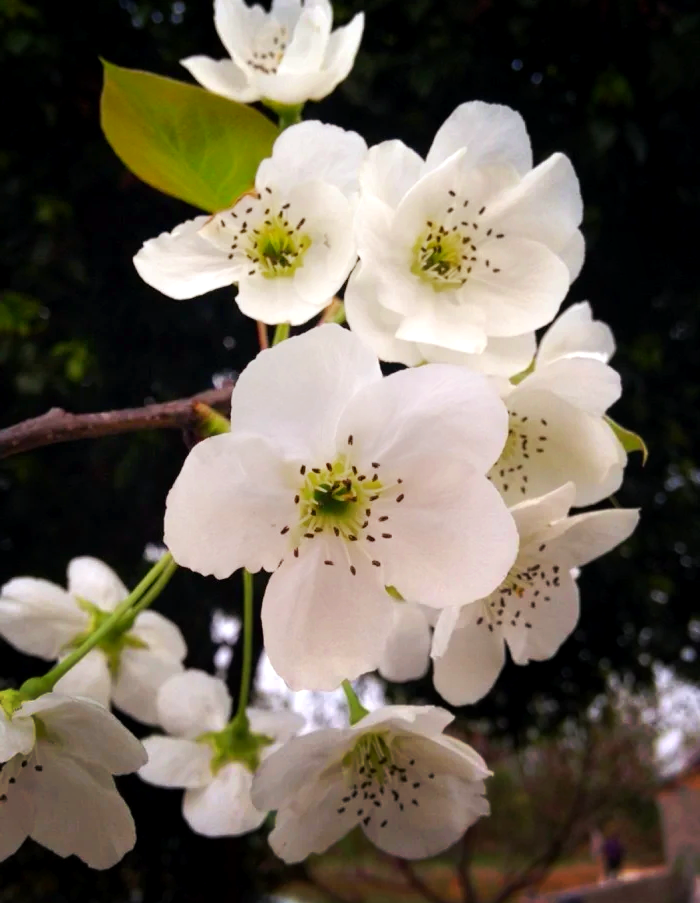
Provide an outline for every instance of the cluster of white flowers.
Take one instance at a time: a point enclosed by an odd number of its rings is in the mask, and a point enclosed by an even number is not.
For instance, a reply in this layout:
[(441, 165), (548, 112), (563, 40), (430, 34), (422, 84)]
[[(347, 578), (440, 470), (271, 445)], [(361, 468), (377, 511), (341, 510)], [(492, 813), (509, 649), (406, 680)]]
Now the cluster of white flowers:
[[(573, 304), (552, 323), (584, 261), (581, 194), (570, 160), (558, 153), (536, 166), (522, 117), (505, 106), (470, 101), (458, 107), (439, 130), (424, 160), (398, 140), (368, 148), (362, 136), (314, 120), (287, 127), (258, 169), (254, 187), (226, 210), (191, 220), (146, 243), (134, 259), (142, 279), (172, 298), (189, 298), (235, 283), (240, 311), (263, 324), (304, 325), (327, 309), (346, 314), (350, 329), (328, 322), (263, 351), (243, 370), (231, 395), (230, 428), (193, 446), (166, 500), (164, 539), (177, 564), (223, 580), (239, 570), (270, 572), (261, 608), (265, 648), (271, 664), (292, 690), (347, 690), (351, 724), (293, 737), (304, 726), (297, 715), (247, 707), (247, 688), (235, 716), (225, 683), (200, 671), (183, 669), (187, 646), (175, 624), (146, 610), (100, 634), (99, 642), (36, 702), (16, 691), (0, 700), (0, 859), (11, 854), (28, 835), (64, 856), (74, 852), (95, 868), (111, 865), (134, 843), (134, 827), (110, 776), (139, 768), (144, 781), (184, 791), (183, 816), (193, 830), (212, 837), (253, 831), (276, 809), (270, 845), (287, 862), (323, 851), (355, 826), (387, 853), (414, 859), (441, 852), (487, 811), (485, 763), (469, 745), (442, 733), (454, 717), (443, 708), (391, 705), (367, 714), (347, 683), (375, 669), (388, 681), (408, 681), (432, 671), (436, 690), (451, 705), (474, 703), (492, 688), (506, 660), (506, 646), (517, 665), (552, 657), (579, 621), (578, 569), (630, 537), (638, 512), (610, 506), (570, 516), (569, 509), (603, 502), (621, 486), (627, 457), (606, 411), (621, 397), (620, 377), (608, 363), (615, 346), (610, 329), (583, 303)], [(189, 58), (182, 62), (204, 87), (241, 102), (260, 100), (280, 110), (325, 96), (349, 73), (362, 35), (362, 15), (332, 34), (328, 0), (274, 0), (270, 14), (237, 0), (215, 0), (216, 27), (232, 59)], [(78, 557), (69, 564), (67, 591), (42, 579), (15, 578), (2, 588), (0, 634), (23, 652), (65, 662), (130, 596), (118, 577), (101, 561)], [(111, 704), (163, 732), (139, 743), (105, 710)], [(406, 365), (384, 377), (380, 361)]]

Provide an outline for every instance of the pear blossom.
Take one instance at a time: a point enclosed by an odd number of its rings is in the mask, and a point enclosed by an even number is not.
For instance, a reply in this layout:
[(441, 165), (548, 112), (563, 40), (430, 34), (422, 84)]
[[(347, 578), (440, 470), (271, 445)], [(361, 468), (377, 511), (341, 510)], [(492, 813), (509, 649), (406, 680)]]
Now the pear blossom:
[(322, 730), (292, 739), (264, 761), (254, 777), (252, 799), (260, 809), (277, 809), (276, 824), (268, 840), (274, 852), (286, 862), (299, 862), (312, 853), (322, 853), (358, 825), (373, 844), (390, 854), (411, 860), (432, 856), (453, 845), (470, 825), (489, 812), (483, 780), (490, 774), (483, 759), (468, 745), (442, 733), (455, 716), (438, 707), (388, 705), (367, 715), (351, 728)]
[(499, 380), (501, 394), (509, 413), (508, 439), (498, 461), (491, 470), (490, 477), (509, 504), (543, 495), (571, 480), (576, 486), (576, 507), (593, 504), (613, 494), (621, 486), (627, 455), (604, 414), (619, 399), (622, 390), (619, 374), (604, 361), (613, 352), (614, 342), (608, 327), (591, 319), (589, 306), (574, 305), (554, 323), (541, 342), (532, 370), (515, 384)]
[(250, 796), (253, 772), (259, 758), (267, 756), (283, 741), (288, 739), (303, 726), (303, 718), (291, 712), (273, 712), (252, 708), (246, 710), (253, 737), (240, 744), (227, 728), (231, 714), (232, 702), (224, 682), (199, 670), (190, 670), (172, 678), (161, 687), (157, 699), (160, 723), (171, 736), (150, 736), (144, 742), (149, 761), (138, 772), (143, 780), (161, 787), (184, 788), (183, 816), (193, 831), (210, 837), (238, 835), (257, 830), (268, 813), (254, 808)]
[(14, 708), (0, 700), (0, 862), (17, 851), (26, 838), (30, 838), (62, 857), (75, 855), (92, 868), (105, 869), (115, 865), (134, 845), (136, 836), (134, 823), (127, 805), (119, 794), (112, 776), (133, 772), (145, 763), (146, 757), (142, 744), (105, 709), (92, 700), (52, 692)]
[(394, 605), (394, 623), (378, 666), (379, 674), (386, 680), (392, 682), (403, 682), (419, 679), (427, 674), (430, 664), (430, 655), (432, 635), (432, 628), (438, 615), (437, 610), (414, 603), (402, 601)]
[(358, 193), (358, 169), (367, 149), (364, 140), (358, 135), (335, 126), (309, 121), (286, 129), (275, 142), (272, 156), (261, 163), (256, 174), (255, 189), (239, 198), (232, 207), (210, 216), (199, 216), (145, 243), (134, 258), (135, 267), (144, 281), (170, 297), (180, 299), (191, 298), (234, 283), (239, 287), (236, 302), (245, 315), (269, 324), (288, 322), (294, 325), (305, 323), (326, 307), (344, 283), (356, 261), (356, 250), (352, 232), (353, 201)]
[(485, 378), (464, 368), (436, 364), (383, 377), (376, 357), (355, 335), (329, 323), (260, 353), (240, 376), (232, 395), (231, 432), (200, 441), (190, 452), (167, 499), (164, 540), (178, 564), (222, 580), (239, 568), (272, 571), (261, 607), (265, 646), (273, 666), (292, 689), (330, 689), (378, 666), (393, 626), (395, 603), (384, 588), (392, 585), (401, 595), (438, 608), (485, 596), (504, 578), (516, 554), (516, 529), (501, 497), (484, 475), (498, 456), (506, 437), (506, 414), (501, 400)]
[(439, 129), (425, 161), (399, 141), (389, 141), (371, 148), (360, 173), (361, 194), (356, 216), (356, 233), (361, 266), (352, 276), (345, 295), (348, 323), (386, 360), (410, 364), (444, 359), (444, 352), (460, 353), (459, 361), (487, 372), (509, 376), (528, 365), (534, 351), (534, 330), (552, 320), (582, 264), (585, 245), (578, 227), (582, 218), (582, 202), (577, 178), (568, 158), (558, 152), (533, 169), (531, 146), (522, 118), (508, 107), (473, 101), (459, 106)]
[[(77, 646), (106, 619), (129, 592), (120, 579), (103, 561), (90, 557), (78, 557), (69, 562), (67, 573), (67, 590), (41, 578), (21, 577), (12, 579), (0, 589), (0, 635), (19, 650), (49, 660), (61, 658)], [(184, 639), (176, 625), (156, 612), (144, 611), (137, 616), (132, 627), (125, 632), (112, 632), (55, 684), (58, 690), (69, 695), (89, 696), (109, 708), (110, 701), (127, 714), (145, 723), (156, 723), (155, 694), (164, 681), (182, 669), (182, 663), (187, 651)]]
[(507, 577), (497, 589), (482, 600), (440, 612), (433, 637), (434, 683), (440, 695), (453, 705), (472, 703), (483, 697), (494, 684), (505, 662), (505, 645), (509, 648), (513, 661), (520, 665), (551, 658), (576, 626), (579, 616), (579, 591), (572, 571), (609, 551), (629, 537), (637, 525), (639, 513), (631, 509), (608, 509), (566, 517), (575, 497), (574, 484), (568, 483), (549, 494), (517, 505), (511, 509), (521, 538), (518, 556)]
[(354, 63), (364, 28), (364, 14), (357, 14), (349, 24), (332, 32), (333, 9), (327, 0), (274, 0), (269, 14), (258, 4), (249, 7), (241, 0), (214, 0), (214, 26), (231, 59), (216, 60), (202, 55), (187, 57), (180, 62), (202, 86), (213, 92), (243, 103), (249, 103), (261, 100), (279, 106), (298, 106), (309, 100), (320, 100), (332, 92), (348, 75)]

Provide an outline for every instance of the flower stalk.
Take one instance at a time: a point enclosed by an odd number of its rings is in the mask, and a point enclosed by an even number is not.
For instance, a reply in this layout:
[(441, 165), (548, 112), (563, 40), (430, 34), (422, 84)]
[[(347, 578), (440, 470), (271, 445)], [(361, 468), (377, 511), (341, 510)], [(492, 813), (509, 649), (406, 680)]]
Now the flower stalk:
[(248, 722), (246, 711), (250, 690), (253, 660), (253, 628), (254, 612), (253, 608), (254, 596), (253, 576), (248, 570), (243, 569), (243, 636), (242, 640), (243, 656), (238, 704), (236, 713), (230, 725), (233, 733), (248, 733)]
[(345, 679), (342, 683), (342, 687), (345, 694), (349, 710), (349, 717), (350, 725), (353, 726), (368, 714), (368, 710), (363, 707), (349, 680)]

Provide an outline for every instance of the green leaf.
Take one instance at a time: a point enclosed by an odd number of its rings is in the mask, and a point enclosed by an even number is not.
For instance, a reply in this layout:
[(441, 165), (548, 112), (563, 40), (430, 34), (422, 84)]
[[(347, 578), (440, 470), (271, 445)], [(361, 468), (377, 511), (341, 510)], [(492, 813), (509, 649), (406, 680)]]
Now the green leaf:
[(159, 190), (210, 212), (226, 209), (242, 194), (252, 188), (259, 163), (268, 156), (279, 132), (273, 123), (257, 111), (197, 87), (145, 72), (123, 68), (104, 61), (104, 84), (101, 101), (101, 125), (108, 142), (125, 165), (142, 180)]
[(610, 417), (606, 417), (605, 420), (611, 428), (627, 453), (637, 452), (641, 452), (642, 456), (642, 463), (646, 464), (648, 457), (648, 449), (643, 439), (637, 434), (623, 427), (614, 421)]

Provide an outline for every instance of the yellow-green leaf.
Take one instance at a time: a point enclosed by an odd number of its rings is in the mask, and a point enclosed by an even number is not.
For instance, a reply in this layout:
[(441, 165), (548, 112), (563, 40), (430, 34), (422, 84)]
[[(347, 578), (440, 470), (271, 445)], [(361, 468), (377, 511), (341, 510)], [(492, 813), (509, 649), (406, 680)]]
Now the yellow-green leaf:
[(271, 153), (272, 144), (279, 133), (275, 125), (258, 111), (191, 85), (142, 71), (126, 69), (104, 61), (104, 84), (101, 101), (101, 125), (108, 142), (125, 165), (142, 180), (159, 190), (210, 212), (226, 208), (252, 186), (259, 163)]
[(646, 464), (648, 457), (648, 449), (643, 439), (637, 434), (623, 427), (614, 421), (609, 417), (605, 417), (606, 421), (613, 431), (627, 453), (639, 451), (642, 455), (642, 463)]

